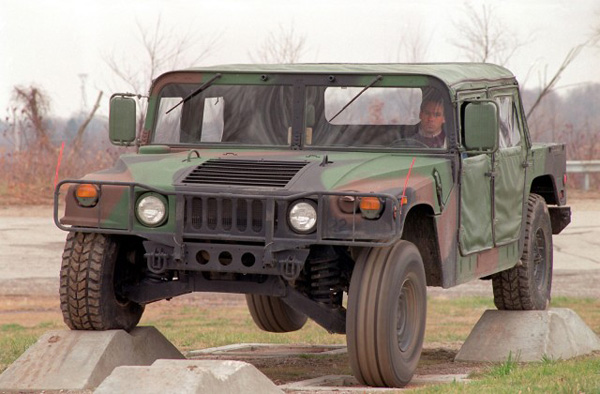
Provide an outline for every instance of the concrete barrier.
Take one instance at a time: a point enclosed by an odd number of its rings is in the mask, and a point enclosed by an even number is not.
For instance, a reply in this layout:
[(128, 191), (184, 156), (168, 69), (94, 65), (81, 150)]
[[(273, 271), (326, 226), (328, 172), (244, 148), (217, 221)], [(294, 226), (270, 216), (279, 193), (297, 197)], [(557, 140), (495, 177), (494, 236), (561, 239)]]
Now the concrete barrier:
[(568, 359), (600, 350), (600, 339), (583, 321), (573, 310), (562, 308), (554, 308), (544, 311), (510, 311), (486, 310), (475, 326), (455, 358), (458, 361), (480, 361), (503, 362), (507, 360), (510, 354), (513, 360), (524, 362), (530, 362), (541, 361), (544, 356), (553, 359)]
[(252, 394), (256, 393), (265, 394), (283, 394), (283, 391), (251, 364), (239, 361), (221, 360), (158, 360), (149, 367), (131, 366), (124, 366), (116, 368), (93, 393), (98, 394), (116, 394), (120, 393), (135, 394), (155, 394), (171, 393), (186, 394), (203, 393), (236, 394), (243, 393)]
[(33, 345), (0, 376), (0, 390), (77, 390), (97, 387), (116, 367), (123, 365), (150, 365), (158, 358), (184, 359), (183, 355), (154, 327), (137, 327), (129, 333), (122, 330), (100, 331), (54, 331), (46, 333)]

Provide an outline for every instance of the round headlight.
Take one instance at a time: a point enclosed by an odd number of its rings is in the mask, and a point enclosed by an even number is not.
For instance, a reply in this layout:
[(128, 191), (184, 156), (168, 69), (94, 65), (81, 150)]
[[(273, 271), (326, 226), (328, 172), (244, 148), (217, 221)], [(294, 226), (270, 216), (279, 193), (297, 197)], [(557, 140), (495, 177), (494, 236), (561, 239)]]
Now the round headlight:
[(315, 230), (317, 221), (317, 216), (316, 205), (314, 202), (305, 200), (293, 203), (290, 207), (288, 217), (290, 225), (294, 231), (301, 233), (308, 233)]
[(163, 224), (167, 217), (167, 213), (166, 200), (161, 196), (154, 194), (145, 194), (139, 198), (137, 203), (136, 212), (137, 217), (144, 225), (153, 227)]

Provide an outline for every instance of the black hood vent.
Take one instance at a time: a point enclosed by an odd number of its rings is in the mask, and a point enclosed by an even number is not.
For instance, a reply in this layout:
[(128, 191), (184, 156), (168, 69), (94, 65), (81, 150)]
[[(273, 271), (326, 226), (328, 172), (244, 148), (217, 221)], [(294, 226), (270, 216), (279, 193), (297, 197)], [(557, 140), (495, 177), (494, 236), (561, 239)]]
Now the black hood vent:
[(185, 178), (182, 182), (184, 184), (195, 184), (245, 186), (272, 187), (281, 188), (285, 187), (288, 183), (300, 170), (310, 162), (288, 161), (247, 160), (211, 159), (196, 168), (189, 174)]

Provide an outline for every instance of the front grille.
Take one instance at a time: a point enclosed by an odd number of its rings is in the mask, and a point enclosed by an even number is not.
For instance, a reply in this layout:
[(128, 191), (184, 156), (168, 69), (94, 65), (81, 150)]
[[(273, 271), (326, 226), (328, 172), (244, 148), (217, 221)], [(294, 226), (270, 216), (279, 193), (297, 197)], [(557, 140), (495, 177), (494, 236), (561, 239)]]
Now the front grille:
[(202, 232), (219, 232), (219, 231), (240, 233), (260, 234), (264, 232), (265, 202), (257, 199), (248, 199), (224, 198), (220, 199), (213, 197), (196, 197), (191, 199), (191, 217), (189, 220), (193, 229)]
[(283, 188), (298, 172), (308, 164), (308, 162), (288, 161), (248, 160), (211, 159), (196, 168), (184, 178), (183, 184), (202, 184), (270, 187)]

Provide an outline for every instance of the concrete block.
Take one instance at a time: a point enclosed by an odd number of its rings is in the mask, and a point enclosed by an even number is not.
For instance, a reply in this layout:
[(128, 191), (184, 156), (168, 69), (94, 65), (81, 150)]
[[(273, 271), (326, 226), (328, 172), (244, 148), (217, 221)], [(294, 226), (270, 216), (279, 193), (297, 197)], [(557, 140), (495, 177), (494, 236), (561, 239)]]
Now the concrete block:
[(183, 359), (183, 355), (154, 327), (137, 327), (129, 333), (122, 330), (98, 331), (54, 331), (46, 333), (6, 370), (0, 376), (0, 390), (38, 390), (87, 389), (97, 387), (112, 371), (115, 367), (123, 365), (149, 365), (159, 358)]
[(564, 308), (554, 308), (544, 311), (510, 311), (486, 310), (475, 326), (455, 358), (458, 361), (481, 361), (502, 362), (506, 361), (510, 352), (513, 359), (524, 362), (531, 362), (540, 361), (544, 356), (554, 359), (568, 359), (600, 350), (600, 339), (583, 321), (573, 310)]
[(235, 394), (243, 393), (278, 394), (284, 394), (273, 382), (252, 365), (241, 361), (219, 360), (158, 360), (149, 367), (131, 366), (124, 366), (116, 368), (93, 393), (98, 394), (116, 394), (120, 393), (135, 394), (155, 394), (174, 393), (181, 394), (204, 393)]

